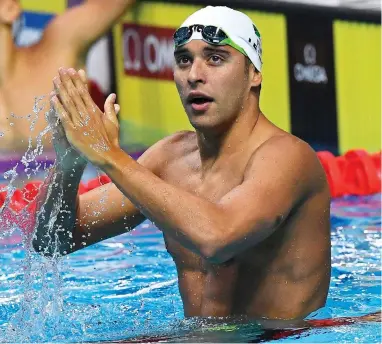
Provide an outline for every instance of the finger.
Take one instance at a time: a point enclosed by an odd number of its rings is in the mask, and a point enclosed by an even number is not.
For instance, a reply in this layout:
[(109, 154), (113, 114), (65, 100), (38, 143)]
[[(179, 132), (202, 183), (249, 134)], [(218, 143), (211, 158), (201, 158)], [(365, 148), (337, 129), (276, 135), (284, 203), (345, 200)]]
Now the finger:
[(64, 68), (60, 68), (59, 70), (59, 74), (62, 82), (65, 88), (70, 99), (71, 99), (75, 106), (78, 111), (75, 111), (75, 113), (71, 113), (72, 119), (76, 118), (80, 123), (81, 120), (81, 114), (82, 114), (87, 111), (86, 110), (85, 105), (80, 95), (79, 91), (76, 87), (73, 82), (72, 77), (77, 76), (77, 72), (73, 69), (70, 69), (69, 71)]
[(72, 121), (70, 117), (64, 107), (59, 100), (57, 96), (53, 96), (55, 97), (52, 97), (51, 102), (52, 106), (61, 122), (65, 130), (65, 132), (68, 130), (73, 130), (74, 126)]
[(65, 110), (70, 117), (77, 112), (77, 110), (74, 103), (70, 97), (69, 97), (68, 93), (59, 76), (56, 76), (53, 80), (54, 88), (58, 99)]
[[(79, 72), (78, 73), (73, 69), (72, 68), (68, 70), (68, 71), (73, 83), (79, 94), (82, 99), (83, 102), (88, 110), (96, 108), (96, 105), (93, 100), (89, 93), (88, 89), (86, 85), (86, 82), (83, 81), (81, 76)], [(85, 81), (86, 79), (86, 74), (85, 76)]]
[(114, 94), (110, 94), (107, 98), (105, 102), (104, 108), (106, 117), (112, 122), (117, 125), (118, 125), (118, 120), (115, 109), (115, 105), (116, 95)]
[(55, 108), (54, 109), (53, 97), (56, 96), (54, 92), (51, 92), (49, 98), (50, 104), (50, 108), (45, 117), (47, 121), (51, 126), (56, 127), (58, 123), (58, 119)]
[[(56, 108), (57, 106), (61, 106), (64, 111), (64, 108), (60, 101), (59, 97), (56, 95), (54, 91), (53, 90), (50, 94), (50, 110), (49, 110), (47, 119), (50, 124), (54, 128), (59, 131), (61, 130), (62, 132), (62, 125), (60, 125), (60, 122)], [(56, 104), (54, 100), (55, 96), (56, 97), (59, 104)]]
[(55, 110), (53, 106), (52, 107), (49, 111), (49, 115), (48, 122), (52, 130), (53, 138), (58, 138), (65, 137), (65, 131), (62, 123), (61, 122), (56, 110)]
[(120, 105), (118, 104), (114, 104), (114, 109), (117, 116), (118, 116), (118, 115), (120, 111)]
[(81, 80), (86, 86), (87, 90), (88, 88), (88, 82), (85, 70), (81, 69), (78, 72), (79, 75)]

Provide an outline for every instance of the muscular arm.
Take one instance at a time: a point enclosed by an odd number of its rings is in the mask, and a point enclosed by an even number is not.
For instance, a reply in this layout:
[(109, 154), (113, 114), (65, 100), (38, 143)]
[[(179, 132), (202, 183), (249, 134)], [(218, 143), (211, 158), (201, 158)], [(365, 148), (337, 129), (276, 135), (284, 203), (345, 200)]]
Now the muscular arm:
[(103, 168), (119, 188), (145, 216), (157, 224), (160, 229), (190, 249), (217, 263), (226, 261), (270, 235), (283, 221), (295, 206), (314, 189), (312, 182), (320, 169), (319, 164), (310, 148), (305, 144), (290, 137), (280, 137), (260, 148), (252, 160), (242, 184), (227, 194), (218, 202), (214, 203), (164, 182), (149, 171), (135, 162), (127, 155), (118, 150), (111, 154), (109, 161)]
[[(106, 111), (107, 117), (99, 111), (94, 111), (94, 103), (74, 70), (67, 71), (63, 69), (60, 72), (60, 81), (55, 79), (61, 101), (55, 96), (52, 101), (65, 130), (69, 142), (86, 156), (91, 161), (106, 172), (118, 188), (135, 206), (146, 217), (157, 224), (159, 228), (185, 246), (212, 261), (217, 263), (226, 261), (272, 234), (296, 207), (303, 200), (318, 192), (327, 191), (327, 186), (322, 168), (315, 154), (308, 145), (290, 135), (279, 136), (269, 140), (256, 150), (246, 169), (243, 182), (215, 203), (204, 198), (170, 184), (148, 169), (136, 162), (119, 147), (119, 143), (115, 141), (117, 119), (115, 113)], [(77, 124), (82, 122), (81, 115), (90, 113), (86, 128)], [(100, 151), (93, 146), (102, 141), (108, 149)], [(174, 147), (168, 146), (160, 150), (170, 152), (175, 151)], [(165, 163), (169, 156), (163, 155), (161, 160)], [(84, 135), (84, 130), (91, 131), (93, 135)]]
[(71, 50), (76, 54), (82, 53), (88, 49), (90, 45), (104, 35), (121, 16), (135, 4), (136, 0), (86, 0), (82, 4), (69, 9), (65, 12), (54, 19), (47, 28), (45, 33), (45, 37), (50, 43), (57, 44), (58, 47)]

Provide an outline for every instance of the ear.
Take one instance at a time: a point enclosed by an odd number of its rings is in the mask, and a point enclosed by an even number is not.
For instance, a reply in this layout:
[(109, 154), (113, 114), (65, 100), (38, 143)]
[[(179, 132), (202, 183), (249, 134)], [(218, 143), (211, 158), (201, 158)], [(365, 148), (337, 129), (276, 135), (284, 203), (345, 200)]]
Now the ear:
[(259, 71), (252, 65), (251, 79), (251, 87), (257, 87), (261, 85), (262, 81), (262, 73)]
[(17, 19), (20, 16), (21, 12), (19, 1), (15, 0), (4, 0), (0, 1), (0, 22), (8, 25), (12, 25)]

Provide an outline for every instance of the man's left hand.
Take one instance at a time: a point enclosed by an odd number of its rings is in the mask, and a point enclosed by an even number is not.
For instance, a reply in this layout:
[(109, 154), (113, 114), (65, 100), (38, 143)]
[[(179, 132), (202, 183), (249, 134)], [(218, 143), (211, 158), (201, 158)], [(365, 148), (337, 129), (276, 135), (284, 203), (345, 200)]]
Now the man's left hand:
[(87, 89), (83, 71), (77, 72), (73, 69), (68, 69), (60, 68), (59, 75), (55, 77), (53, 81), (55, 90), (57, 95), (52, 95), (51, 102), (58, 116), (62, 123), (67, 138), (70, 144), (88, 160), (95, 165), (101, 167), (106, 163), (106, 158), (107, 152), (120, 149), (119, 142), (119, 125), (117, 117), (119, 106), (115, 104), (116, 95), (112, 94), (107, 98), (104, 106), (105, 114), (98, 108), (92, 99)]

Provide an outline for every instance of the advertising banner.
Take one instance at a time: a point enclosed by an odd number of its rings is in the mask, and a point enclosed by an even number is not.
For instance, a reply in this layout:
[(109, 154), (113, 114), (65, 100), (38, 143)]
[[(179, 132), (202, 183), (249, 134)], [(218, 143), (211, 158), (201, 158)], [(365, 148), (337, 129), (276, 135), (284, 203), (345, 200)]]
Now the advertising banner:
[(381, 151), (381, 28), (380, 24), (362, 23), (336, 20), (333, 25), (334, 38), (337, 102), (338, 134), (339, 147), (341, 154), (352, 148), (363, 148), (370, 152)]
[(333, 46), (332, 23), (331, 19), (317, 18), (310, 16), (303, 16), (287, 15), (288, 36), (290, 100), (291, 112), (291, 132), (306, 141), (316, 149), (337, 151), (336, 95), (335, 90), (335, 78), (333, 56)]

